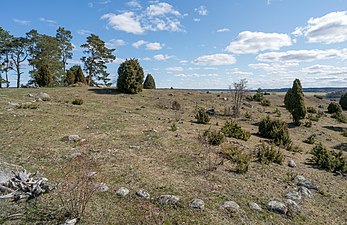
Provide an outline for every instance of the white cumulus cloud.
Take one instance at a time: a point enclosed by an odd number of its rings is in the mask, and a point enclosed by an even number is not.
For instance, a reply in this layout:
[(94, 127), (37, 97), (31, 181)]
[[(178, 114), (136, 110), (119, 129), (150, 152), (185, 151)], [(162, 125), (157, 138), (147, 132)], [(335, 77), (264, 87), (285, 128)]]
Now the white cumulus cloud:
[(232, 53), (237, 54), (253, 54), (257, 53), (261, 51), (270, 50), (278, 50), (283, 47), (292, 45), (292, 41), (288, 34), (273, 33), (269, 33), (257, 32), (245, 31), (238, 34), (236, 39), (227, 46), (225, 50)]
[(149, 43), (143, 40), (139, 40), (139, 41), (133, 43), (132, 46), (136, 48), (138, 48), (143, 45), (147, 43)]
[(228, 28), (220, 28), (222, 29), (218, 29), (216, 32), (220, 33), (223, 32), (228, 32), (231, 30)]
[(103, 19), (107, 19), (108, 21), (108, 25), (112, 27), (113, 29), (118, 30), (124, 31), (128, 33), (139, 34), (140, 34), (144, 33), (144, 29), (143, 29), (139, 20), (136, 16), (134, 12), (127, 12), (117, 15), (112, 13), (106, 14), (105, 14), (100, 18)]
[[(307, 23), (307, 26), (301, 28), (297, 28), (296, 31), (302, 30), (301, 34), (305, 36), (310, 43), (323, 43), (328, 44), (339, 43), (347, 41), (347, 11), (341, 11), (339, 12), (332, 12), (325, 15), (321, 17), (315, 18), (310, 18)], [(300, 36), (300, 33), (294, 31), (294, 33), (298, 33)]]
[(194, 11), (198, 13), (198, 14), (202, 16), (206, 16), (208, 13), (207, 7), (202, 5), (203, 6), (201, 6), (197, 8), (196, 7)]
[(158, 55), (153, 56), (153, 60), (154, 59), (158, 61), (165, 61), (174, 57), (169, 55), (158, 54)]
[(107, 42), (105, 44), (107, 48), (115, 48), (119, 46), (123, 46), (126, 45), (125, 41), (120, 39), (112, 39)]
[(227, 54), (213, 54), (209, 55), (204, 55), (199, 57), (193, 61), (194, 64), (204, 66), (215, 66), (230, 65), (236, 63), (236, 60), (234, 56)]
[(159, 2), (159, 3), (148, 6), (146, 10), (147, 15), (151, 17), (159, 16), (163, 16), (167, 14), (171, 14), (177, 16), (181, 16), (180, 12), (174, 9), (173, 6), (167, 3), (163, 2)]
[(310, 62), (319, 60), (336, 59), (340, 59), (344, 60), (347, 59), (347, 49), (337, 50), (338, 49), (333, 49), (323, 50), (316, 49), (312, 50), (294, 50), (283, 52), (270, 52), (261, 54), (256, 57), (257, 60), (263, 62), (298, 62), (296, 63), (303, 62)]
[(156, 42), (152, 42), (154, 43), (150, 43), (146, 44), (146, 50), (161, 50), (163, 46), (161, 45), (163, 44)]

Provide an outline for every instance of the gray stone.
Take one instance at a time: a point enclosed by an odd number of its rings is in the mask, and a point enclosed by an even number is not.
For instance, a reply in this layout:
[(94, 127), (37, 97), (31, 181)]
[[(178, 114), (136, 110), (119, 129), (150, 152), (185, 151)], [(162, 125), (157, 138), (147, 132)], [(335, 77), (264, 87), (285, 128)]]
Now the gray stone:
[(249, 205), (250, 209), (254, 210), (255, 211), (262, 211), (262, 209), (258, 204), (254, 202), (250, 202)]
[(309, 181), (306, 180), (304, 181), (297, 182), (299, 183), (296, 185), (306, 187), (308, 189), (318, 190), (319, 188), (319, 186)]
[(309, 189), (304, 186), (300, 186), (299, 188), (299, 192), (300, 192), (302, 196), (309, 198), (312, 198), (312, 193)]
[(295, 179), (297, 183), (305, 181), (307, 179), (305, 177), (301, 175), (297, 175), (295, 178)]
[(162, 195), (157, 197), (157, 202), (158, 200), (159, 204), (164, 205), (172, 205), (176, 204), (179, 200), (180, 198), (178, 196), (170, 195)]
[(196, 209), (203, 210), (204, 208), (204, 201), (200, 199), (195, 198), (195, 199), (192, 200), (189, 204), (190, 207), (194, 209)]
[(81, 137), (78, 135), (70, 135), (67, 137), (68, 141), (73, 142), (77, 142), (81, 140)]
[(295, 192), (290, 192), (286, 194), (286, 198), (289, 199), (293, 200), (294, 201), (300, 201), (301, 199), (301, 194), (298, 192), (297, 192), (293, 191)]
[(220, 209), (232, 212), (238, 212), (240, 209), (240, 207), (236, 202), (232, 201), (225, 201), (220, 207)]
[(30, 93), (26, 96), (30, 97), (34, 97), (34, 95)]
[(289, 160), (288, 162), (288, 166), (292, 168), (296, 167), (296, 164), (294, 160)]
[(128, 193), (129, 195), (129, 189), (125, 188), (126, 187), (122, 187), (120, 188), (116, 191), (116, 195), (118, 196), (122, 196), (122, 197), (127, 195)]
[(286, 201), (285, 201), (288, 206), (288, 208), (294, 211), (298, 211), (300, 207), (298, 206), (300, 205), (296, 204), (298, 203), (290, 199), (286, 199)]
[(269, 202), (267, 207), (269, 211), (271, 211), (281, 214), (286, 214), (288, 210), (286, 205), (284, 203), (276, 201), (271, 201)]
[(109, 188), (106, 183), (96, 183), (94, 184), (94, 188), (95, 188), (97, 192), (106, 192), (110, 189)]
[(73, 225), (77, 224), (77, 222), (81, 219), (77, 218), (73, 218), (75, 219), (67, 219), (63, 225)]
[(136, 195), (144, 199), (150, 199), (150, 194), (144, 190), (143, 189), (139, 189), (141, 190), (136, 191)]
[(41, 92), (35, 95), (36, 100), (37, 99), (40, 99), (44, 101), (49, 101), (52, 99), (50, 97), (47, 93)]

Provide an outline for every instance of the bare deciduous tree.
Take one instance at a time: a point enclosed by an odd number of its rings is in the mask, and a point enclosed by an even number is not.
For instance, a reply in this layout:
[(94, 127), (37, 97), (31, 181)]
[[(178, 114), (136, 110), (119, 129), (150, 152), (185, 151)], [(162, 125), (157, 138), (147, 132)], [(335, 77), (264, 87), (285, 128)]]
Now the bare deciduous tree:
[(248, 81), (246, 79), (242, 79), (237, 82), (234, 82), (233, 85), (234, 89), (232, 91), (230, 85), (229, 88), (232, 92), (233, 94), (233, 101), (234, 99), (233, 106), (233, 114), (236, 118), (237, 117), (240, 115), (240, 110), (242, 103), (243, 98), (246, 91)]

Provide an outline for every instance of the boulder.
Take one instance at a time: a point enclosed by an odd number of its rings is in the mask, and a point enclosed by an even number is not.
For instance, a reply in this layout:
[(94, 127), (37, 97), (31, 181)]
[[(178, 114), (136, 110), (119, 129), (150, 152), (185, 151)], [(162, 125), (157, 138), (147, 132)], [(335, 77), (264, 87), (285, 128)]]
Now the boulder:
[(231, 212), (238, 212), (240, 209), (240, 207), (236, 202), (232, 201), (225, 201), (220, 207), (220, 209), (225, 210)]
[(294, 160), (289, 160), (288, 162), (288, 166), (292, 168), (295, 168), (296, 166), (296, 164)]
[(36, 100), (37, 99), (41, 99), (43, 101), (50, 101), (51, 99), (51, 98), (47, 93), (41, 92), (35, 95)]
[(106, 183), (96, 183), (95, 182), (94, 187), (97, 192), (106, 192), (110, 189), (109, 188)]
[(196, 209), (203, 210), (204, 208), (204, 201), (200, 199), (196, 198), (192, 200), (189, 204), (190, 207), (194, 209)]
[(150, 199), (150, 194), (144, 190), (142, 189), (138, 189), (140, 190), (136, 191), (136, 195), (141, 198), (146, 199)]
[(258, 204), (254, 202), (251, 202), (248, 204), (250, 208), (251, 209), (255, 211), (262, 211), (262, 209)]
[(299, 189), (299, 193), (303, 196), (308, 198), (312, 198), (312, 193), (309, 189), (304, 186), (300, 186)]
[(116, 191), (116, 195), (119, 196), (123, 197), (127, 195), (128, 193), (129, 195), (129, 189), (125, 188), (126, 187), (122, 187), (120, 188)]
[(170, 195), (160, 195), (162, 196), (158, 196), (157, 199), (158, 203), (162, 205), (172, 205), (176, 204), (179, 200), (180, 198), (178, 196)]
[(78, 135), (71, 135), (67, 136), (68, 141), (73, 142), (77, 142), (81, 140), (81, 137)]
[(290, 192), (286, 194), (286, 198), (294, 201), (300, 201), (301, 199), (301, 194), (299, 192), (293, 191), (294, 192)]
[(276, 201), (271, 201), (269, 202), (267, 207), (269, 211), (271, 211), (281, 214), (286, 214), (288, 210), (286, 205), (284, 203)]
[(308, 189), (318, 190), (319, 188), (319, 186), (309, 181), (306, 180), (304, 181), (297, 182), (299, 183), (296, 185), (306, 187)]

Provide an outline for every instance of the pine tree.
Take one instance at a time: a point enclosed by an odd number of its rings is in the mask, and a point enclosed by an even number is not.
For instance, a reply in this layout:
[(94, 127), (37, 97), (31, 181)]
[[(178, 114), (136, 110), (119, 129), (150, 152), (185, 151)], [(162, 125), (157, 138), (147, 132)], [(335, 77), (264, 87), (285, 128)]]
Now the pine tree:
[(300, 120), (305, 118), (306, 114), (306, 109), (304, 100), (304, 96), (300, 80), (299, 79), (295, 79), (293, 83), (292, 89), (291, 87), (286, 94), (284, 99), (284, 103), (286, 108), (292, 115), (294, 124), (299, 125), (300, 125)]
[(120, 65), (118, 69), (118, 72), (117, 87), (119, 91), (130, 94), (135, 94), (142, 91), (142, 85), (144, 77), (144, 72), (137, 59), (128, 59)]
[(53, 77), (51, 73), (47, 64), (43, 64), (35, 74), (34, 79), (35, 77), (35, 82), (41, 87), (51, 87), (52, 85), (52, 79)]
[(150, 74), (148, 74), (145, 79), (143, 86), (144, 89), (154, 89), (156, 88), (155, 81), (152, 75)]

